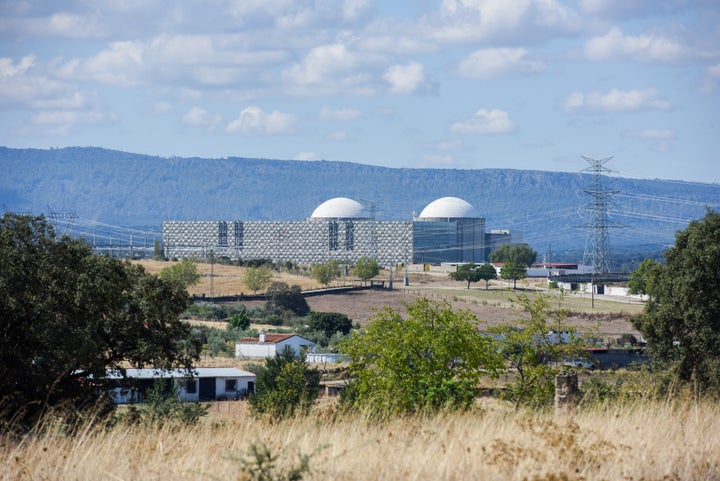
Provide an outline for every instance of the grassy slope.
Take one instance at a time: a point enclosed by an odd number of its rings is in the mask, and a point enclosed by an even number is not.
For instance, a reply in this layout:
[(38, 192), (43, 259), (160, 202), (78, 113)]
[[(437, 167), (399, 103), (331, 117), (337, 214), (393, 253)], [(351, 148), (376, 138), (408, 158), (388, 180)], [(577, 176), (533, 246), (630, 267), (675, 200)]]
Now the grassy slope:
[(146, 479), (153, 480), (242, 479), (240, 458), (246, 458), (250, 444), (265, 444), (279, 457), (278, 464), (284, 469), (297, 462), (299, 453), (312, 454), (310, 465), (313, 473), (305, 479), (369, 480), (388, 479), (419, 480), (481, 479), (486, 480), (603, 480), (618, 479), (679, 480), (720, 479), (720, 407), (716, 404), (639, 404), (631, 407), (581, 412), (572, 418), (557, 418), (549, 414), (515, 413), (489, 399), (483, 412), (447, 415), (430, 419), (404, 418), (382, 425), (369, 424), (360, 416), (331, 416), (327, 407), (312, 416), (278, 423), (267, 423), (248, 417), (244, 402), (220, 403), (199, 427), (187, 428), (118, 428), (108, 431), (91, 427), (76, 437), (48, 434), (25, 438), (21, 443), (4, 439), (0, 446), (0, 479), (15, 480), (46, 479)]

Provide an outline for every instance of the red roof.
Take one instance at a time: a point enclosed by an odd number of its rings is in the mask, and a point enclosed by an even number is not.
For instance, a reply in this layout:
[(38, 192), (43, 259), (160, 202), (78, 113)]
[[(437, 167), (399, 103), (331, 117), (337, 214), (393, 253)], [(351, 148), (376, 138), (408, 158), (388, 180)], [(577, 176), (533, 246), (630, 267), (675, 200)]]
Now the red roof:
[[(289, 333), (283, 334), (273, 333), (265, 334), (265, 343), (276, 344), (295, 336), (295, 334)], [(259, 338), (243, 338), (237, 342), (244, 343), (260, 343)]]

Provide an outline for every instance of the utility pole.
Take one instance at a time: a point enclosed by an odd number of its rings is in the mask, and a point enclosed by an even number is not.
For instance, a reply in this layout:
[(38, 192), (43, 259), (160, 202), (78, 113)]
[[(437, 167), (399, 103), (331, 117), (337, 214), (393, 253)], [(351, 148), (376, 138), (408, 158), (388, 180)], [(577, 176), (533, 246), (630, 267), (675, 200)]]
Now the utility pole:
[[(589, 228), (588, 240), (583, 259), (584, 264), (591, 265), (594, 273), (604, 274), (610, 272), (612, 267), (610, 257), (608, 228), (621, 226), (611, 224), (608, 218), (609, 198), (620, 191), (605, 188), (603, 184), (603, 174), (612, 172), (603, 165), (613, 157), (598, 160), (583, 156), (582, 157), (591, 165), (580, 172), (592, 172), (592, 186), (583, 191), (591, 196), (591, 201), (586, 207), (590, 217), (590, 222), (582, 227)], [(592, 244), (591, 251), (588, 251), (588, 243)]]

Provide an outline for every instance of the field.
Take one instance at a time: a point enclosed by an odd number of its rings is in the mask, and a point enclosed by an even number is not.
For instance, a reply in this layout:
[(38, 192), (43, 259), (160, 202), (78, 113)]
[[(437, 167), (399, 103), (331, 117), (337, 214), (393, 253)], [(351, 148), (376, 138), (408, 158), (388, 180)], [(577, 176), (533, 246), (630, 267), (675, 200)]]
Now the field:
[[(401, 278), (396, 272), (393, 290), (373, 290), (308, 297), (307, 301), (313, 311), (338, 312), (348, 315), (355, 323), (365, 324), (377, 308), (387, 306), (403, 311), (403, 304), (412, 302), (418, 297), (425, 297), (448, 302), (456, 309), (470, 310), (484, 324), (491, 325), (516, 319), (524, 315), (510, 300), (522, 293), (532, 296), (547, 292), (544, 288), (546, 283), (544, 279), (528, 279), (518, 282), (518, 290), (512, 291), (508, 282), (500, 281), (491, 281), (489, 290), (485, 291), (484, 282), (471, 285), (471, 289), (466, 289), (465, 283), (450, 280), (446, 273), (410, 273), (408, 286), (404, 286)], [(639, 335), (630, 324), (629, 318), (642, 312), (642, 304), (628, 299), (597, 295), (593, 306), (589, 294), (569, 294), (560, 299), (553, 293), (557, 302), (553, 300), (553, 307), (559, 306), (572, 312), (568, 323), (585, 330), (592, 330), (602, 337), (615, 338), (624, 333)], [(215, 264), (213, 268), (213, 292), (218, 296), (242, 293), (250, 294), (242, 281), (244, 268)], [(274, 280), (300, 285), (303, 290), (320, 289), (320, 285), (310, 277), (283, 272), (274, 274)], [(210, 295), (210, 264), (198, 263), (198, 269), (202, 276), (199, 284), (190, 288), (189, 292), (197, 296)], [(157, 273), (172, 263), (153, 261), (140, 261), (148, 272)], [(264, 300), (242, 302), (246, 305), (263, 305)], [(387, 280), (388, 275), (386, 271), (377, 278)]]
[[(309, 416), (274, 423), (249, 417), (245, 401), (218, 403), (200, 425), (192, 427), (116, 427), (108, 430), (90, 424), (75, 437), (52, 431), (17, 440), (0, 437), (0, 480), (71, 480), (201, 480), (286, 479), (279, 476), (300, 463), (300, 456), (309, 456), (310, 473), (302, 479), (351, 480), (532, 480), (536, 481), (655, 480), (720, 480), (720, 405), (708, 403), (649, 403), (580, 412), (571, 417), (516, 412), (488, 398), (476, 412), (442, 415), (432, 418), (407, 417), (382, 424), (371, 423), (359, 415), (336, 415), (327, 404)], [(256, 456), (249, 453), (252, 446), (268, 449), (277, 458), (274, 478), (250, 476), (245, 465), (257, 467)]]

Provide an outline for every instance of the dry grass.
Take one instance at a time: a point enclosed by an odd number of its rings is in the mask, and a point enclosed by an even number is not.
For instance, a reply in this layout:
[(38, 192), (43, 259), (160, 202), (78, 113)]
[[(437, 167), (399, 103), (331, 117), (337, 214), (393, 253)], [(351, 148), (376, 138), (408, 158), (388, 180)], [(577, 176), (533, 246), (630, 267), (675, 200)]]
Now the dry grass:
[(376, 426), (357, 416), (334, 416), (328, 406), (311, 416), (272, 424), (248, 417), (245, 402), (219, 403), (201, 425), (190, 428), (115, 428), (109, 431), (90, 427), (75, 436), (45, 434), (14, 441), (5, 438), (0, 446), (0, 478), (7, 480), (69, 479), (78, 480), (116, 479), (120, 480), (147, 479), (153, 480), (242, 479), (240, 458), (247, 458), (249, 445), (267, 445), (278, 457), (281, 466), (296, 464), (299, 454), (311, 454), (309, 479), (364, 480), (467, 480), (665, 480), (720, 479), (720, 411), (717, 404), (649, 404), (580, 413), (571, 418), (559, 419), (551, 415), (515, 413), (488, 399), (483, 412), (439, 416), (431, 419), (407, 418)]
[[(202, 279), (197, 285), (189, 287), (188, 292), (192, 295), (210, 295), (211, 289), (211, 270), (212, 276), (213, 292), (215, 296), (234, 296), (243, 293), (247, 295), (253, 293), (244, 285), (243, 278), (245, 267), (232, 266), (219, 264), (197, 263), (197, 267)], [(321, 287), (315, 280), (305, 276), (290, 274), (286, 272), (273, 272), (273, 281), (285, 282), (291, 285), (299, 285), (303, 290), (314, 289)], [(146, 271), (152, 274), (158, 274), (161, 270), (175, 264), (171, 261), (140, 260), (136, 262), (144, 267)]]

